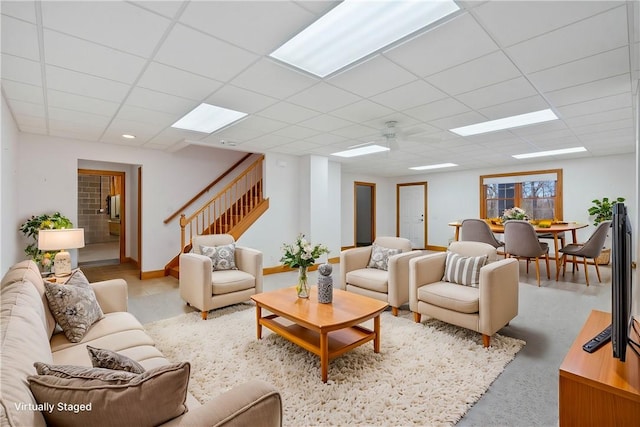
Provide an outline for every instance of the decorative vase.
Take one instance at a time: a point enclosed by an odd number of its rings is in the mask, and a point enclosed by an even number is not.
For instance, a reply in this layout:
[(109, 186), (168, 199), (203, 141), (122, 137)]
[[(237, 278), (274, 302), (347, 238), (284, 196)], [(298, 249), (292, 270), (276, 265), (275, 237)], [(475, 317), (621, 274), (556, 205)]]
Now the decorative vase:
[(298, 272), (298, 283), (296, 288), (298, 297), (301, 298), (309, 298), (309, 288), (307, 276), (307, 267), (300, 266)]
[(317, 287), (318, 293), (318, 303), (332, 303), (333, 287), (333, 280), (331, 276), (332, 270), (332, 265), (326, 263), (319, 266), (318, 270), (320, 274), (318, 278), (318, 283)]

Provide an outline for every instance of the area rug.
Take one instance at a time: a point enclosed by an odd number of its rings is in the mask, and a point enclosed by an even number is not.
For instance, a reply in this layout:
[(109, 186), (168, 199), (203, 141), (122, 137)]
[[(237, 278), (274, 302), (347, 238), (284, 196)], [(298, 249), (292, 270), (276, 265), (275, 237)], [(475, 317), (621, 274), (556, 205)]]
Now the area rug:
[(403, 310), (397, 318), (385, 311), (381, 316), (381, 352), (373, 353), (373, 343), (368, 343), (330, 361), (327, 384), (321, 382), (319, 358), (264, 328), (262, 340), (256, 340), (255, 307), (248, 304), (241, 304), (210, 312), (206, 322), (195, 312), (151, 323), (144, 326), (165, 356), (172, 361), (189, 361), (192, 366), (189, 390), (200, 402), (204, 402), (241, 383), (257, 378), (273, 384), (281, 393), (283, 404), (283, 426), (361, 425), (365, 426), (404, 425), (437, 426), (455, 424), (482, 395), (524, 345), (523, 341), (498, 335), (492, 336), (490, 348), (483, 348), (480, 334), (431, 319), (415, 324), (409, 312)]

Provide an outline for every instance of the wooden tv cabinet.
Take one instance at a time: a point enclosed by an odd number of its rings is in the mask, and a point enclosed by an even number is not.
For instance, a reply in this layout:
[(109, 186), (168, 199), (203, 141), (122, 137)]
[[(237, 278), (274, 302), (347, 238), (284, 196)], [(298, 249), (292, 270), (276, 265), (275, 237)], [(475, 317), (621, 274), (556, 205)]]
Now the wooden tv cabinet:
[[(581, 347), (611, 323), (611, 313), (593, 310), (565, 358), (559, 369), (559, 426), (623, 426), (638, 425), (640, 414), (640, 357), (627, 347), (626, 362), (623, 363), (613, 357), (611, 341), (593, 353), (587, 353)], [(638, 336), (633, 331), (631, 335), (635, 342), (639, 341)]]

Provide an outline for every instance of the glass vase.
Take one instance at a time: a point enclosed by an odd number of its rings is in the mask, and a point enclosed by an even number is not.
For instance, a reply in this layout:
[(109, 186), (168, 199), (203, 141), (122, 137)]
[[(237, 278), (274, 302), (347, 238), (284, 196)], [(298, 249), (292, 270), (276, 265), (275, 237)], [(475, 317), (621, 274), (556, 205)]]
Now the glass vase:
[(298, 283), (296, 288), (298, 297), (301, 298), (309, 298), (309, 288), (307, 276), (307, 267), (300, 266), (298, 270)]

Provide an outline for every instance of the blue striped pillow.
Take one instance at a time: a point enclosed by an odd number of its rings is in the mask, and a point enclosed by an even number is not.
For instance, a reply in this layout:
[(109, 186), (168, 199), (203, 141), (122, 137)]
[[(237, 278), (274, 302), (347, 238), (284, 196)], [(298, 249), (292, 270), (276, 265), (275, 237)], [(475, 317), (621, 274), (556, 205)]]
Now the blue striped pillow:
[(445, 264), (445, 270), (443, 278), (443, 281), (451, 282), (456, 284), (474, 287), (478, 287), (479, 284), (480, 270), (487, 262), (487, 256), (469, 257), (462, 256), (453, 252), (447, 251), (447, 256)]

